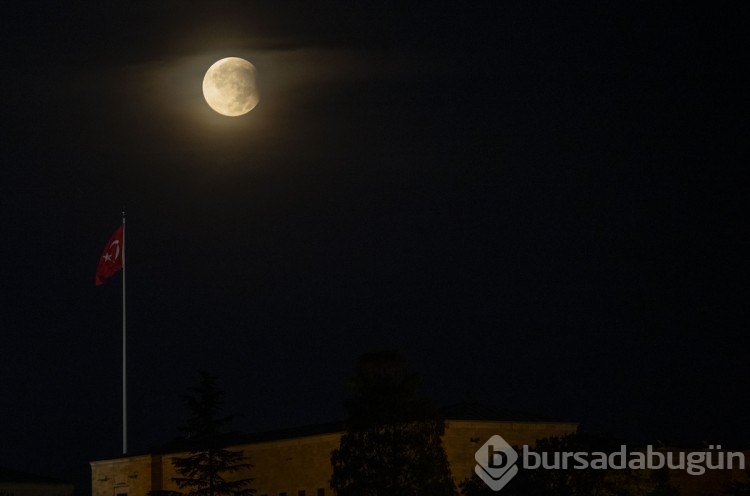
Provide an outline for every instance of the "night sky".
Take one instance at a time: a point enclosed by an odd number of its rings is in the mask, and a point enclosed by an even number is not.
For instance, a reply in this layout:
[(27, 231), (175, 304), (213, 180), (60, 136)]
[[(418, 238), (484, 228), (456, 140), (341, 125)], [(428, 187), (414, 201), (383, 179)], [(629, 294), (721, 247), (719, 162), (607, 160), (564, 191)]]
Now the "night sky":
[[(181, 397), (204, 369), (219, 377), (236, 429), (249, 432), (343, 419), (348, 377), (359, 353), (398, 346), (425, 378), (425, 391), (440, 406), (468, 399), (578, 422), (587, 430), (612, 432), (632, 440), (750, 447), (746, 402), (749, 384), (746, 183), (738, 173), (748, 144), (748, 99), (739, 74), (747, 63), (748, 6), (737, 3), (689, 7), (648, 2), (568, 4), (532, 1), (475, 3), (230, 1), (213, 2), (14, 2), (0, 11), (3, 64), (0, 137), (1, 273), (0, 466), (85, 482), (90, 460), (117, 457), (121, 451), (121, 275), (98, 288), (93, 283), (98, 258), (126, 208), (130, 449), (135, 453), (171, 440), (186, 417)], [(256, 109), (241, 118), (220, 117), (207, 106), (200, 91), (203, 74), (214, 61), (227, 56), (245, 57), (258, 68), (261, 99)]]

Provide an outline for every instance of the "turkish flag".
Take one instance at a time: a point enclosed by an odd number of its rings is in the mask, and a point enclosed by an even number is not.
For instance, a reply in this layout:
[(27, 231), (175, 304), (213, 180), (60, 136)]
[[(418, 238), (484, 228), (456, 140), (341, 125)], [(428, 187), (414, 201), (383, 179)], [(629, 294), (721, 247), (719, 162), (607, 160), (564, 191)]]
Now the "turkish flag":
[(124, 225), (121, 225), (114, 233), (105, 247), (99, 260), (97, 268), (95, 281), (97, 286), (104, 284), (105, 280), (107, 279), (123, 268), (124, 236)]

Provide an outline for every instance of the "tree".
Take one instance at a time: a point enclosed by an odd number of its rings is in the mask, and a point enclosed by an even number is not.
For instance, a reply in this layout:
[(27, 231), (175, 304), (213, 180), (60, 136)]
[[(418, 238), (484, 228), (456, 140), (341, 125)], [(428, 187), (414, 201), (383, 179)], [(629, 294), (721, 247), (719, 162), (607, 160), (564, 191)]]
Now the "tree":
[[(609, 467), (605, 469), (583, 468), (574, 468), (575, 461), (567, 468), (526, 468), (519, 463), (518, 472), (502, 490), (502, 496), (580, 496), (584, 495), (613, 496), (679, 496), (679, 491), (669, 483), (669, 470), (657, 470), (648, 472), (627, 468), (616, 469)], [(537, 445), (528, 450), (554, 462), (556, 453), (603, 453), (607, 455), (617, 452), (626, 443), (610, 435), (590, 434), (578, 432), (564, 436), (545, 438), (537, 441)], [(463, 496), (489, 496), (496, 494), (475, 474), (459, 484)], [(519, 447), (515, 448), (521, 458), (522, 453)]]
[(725, 490), (723, 494), (730, 496), (750, 496), (750, 468), (748, 468), (746, 472), (747, 473), (747, 477), (745, 481), (735, 481), (730, 484)]
[(393, 350), (363, 354), (358, 361), (352, 381), (353, 396), (346, 402), (348, 421), (338, 449), (332, 451), (331, 460), (333, 470), (330, 486), (338, 496), (403, 496), (427, 495), (434, 496), (458, 496), (442, 442), (445, 424), (427, 399), (419, 396), (420, 377), (411, 371), (401, 353)]
[(646, 493), (646, 496), (680, 496), (680, 492), (678, 488), (671, 483), (670, 471), (668, 467), (663, 467), (659, 469), (652, 470), (649, 478), (650, 486), (650, 491)]
[[(630, 469), (595, 469), (590, 465), (585, 469), (573, 468), (572, 464), (568, 468), (525, 470), (525, 473), (533, 483), (553, 490), (553, 494), (572, 496), (587, 495), (617, 496), (630, 494), (639, 483), (635, 475)], [(534, 450), (552, 461), (556, 453), (570, 452), (597, 453), (603, 453), (607, 455), (618, 451), (625, 442), (609, 435), (577, 432), (559, 437), (550, 437), (538, 441)]]
[(223, 391), (216, 386), (217, 378), (202, 371), (199, 384), (188, 389), (194, 394), (185, 398), (189, 413), (187, 425), (180, 430), (187, 434), (185, 441), (189, 447), (189, 455), (185, 457), (173, 457), (172, 463), (180, 477), (172, 478), (181, 490), (187, 490), (187, 496), (250, 496), (256, 491), (248, 487), (253, 479), (245, 478), (231, 480), (225, 479), (224, 474), (232, 474), (253, 468), (242, 451), (235, 451), (226, 449), (232, 434), (224, 432), (224, 426), (231, 421), (232, 416), (219, 417), (219, 413), (223, 403)]

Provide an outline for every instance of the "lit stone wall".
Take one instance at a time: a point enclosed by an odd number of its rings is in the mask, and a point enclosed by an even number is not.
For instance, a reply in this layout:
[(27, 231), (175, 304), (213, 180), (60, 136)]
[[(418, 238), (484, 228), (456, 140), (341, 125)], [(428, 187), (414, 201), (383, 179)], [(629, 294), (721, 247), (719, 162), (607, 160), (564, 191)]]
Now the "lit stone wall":
[(92, 472), (92, 496), (145, 496), (151, 489), (158, 489), (161, 482), (159, 475), (160, 471), (160, 456), (145, 455), (109, 460), (91, 462)]
[[(248, 474), (237, 474), (237, 478), (252, 477), (257, 496), (329, 496), (333, 494), (328, 485), (331, 476), (330, 453), (339, 446), (340, 433), (330, 433), (236, 446), (231, 449), (242, 450), (254, 467)], [(446, 431), (443, 441), (454, 478), (457, 483), (472, 475), (475, 463), (474, 454), (493, 434), (500, 434), (510, 445), (534, 444), (537, 439), (576, 432), (577, 424), (571, 423), (467, 421), (452, 420), (446, 422)], [(92, 462), (92, 496), (144, 496), (152, 489), (179, 490), (171, 479), (177, 475), (171, 463), (172, 456), (186, 456), (182, 453), (162, 456), (150, 455)]]
[[(285, 493), (289, 496), (298, 496), (301, 491), (305, 491), (305, 496), (317, 496), (319, 488), (323, 490), (325, 495), (332, 495), (328, 483), (331, 474), (330, 453), (339, 446), (340, 433), (333, 433), (243, 445), (233, 447), (234, 450), (242, 450), (244, 454), (254, 466), (248, 473), (237, 473), (236, 478), (250, 477), (254, 479), (251, 486), (257, 490), (256, 495), (277, 495)], [(161, 464), (163, 479), (163, 490), (179, 490), (171, 479), (177, 475), (171, 462), (172, 456), (185, 456), (185, 453), (163, 457)]]
[(443, 443), (450, 464), (453, 477), (457, 484), (473, 475), (476, 462), (474, 457), (477, 450), (490, 438), (494, 435), (500, 435), (510, 446), (535, 445), (537, 440), (548, 437), (561, 436), (575, 432), (578, 424), (572, 423), (533, 422), (481, 421), (448, 420), (446, 424), (446, 428)]

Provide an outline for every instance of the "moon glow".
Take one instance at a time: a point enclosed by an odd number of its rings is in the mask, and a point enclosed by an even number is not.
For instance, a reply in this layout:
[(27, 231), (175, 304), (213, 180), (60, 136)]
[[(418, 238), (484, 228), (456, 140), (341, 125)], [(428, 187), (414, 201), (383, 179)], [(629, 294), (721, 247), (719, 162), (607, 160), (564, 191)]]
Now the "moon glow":
[(212, 109), (220, 114), (227, 116), (237, 116), (244, 115), (255, 107), (259, 101), (259, 97), (256, 80), (257, 71), (254, 65), (244, 59), (236, 57), (228, 57), (215, 62), (207, 71), (203, 80), (203, 92), (205, 100)]

